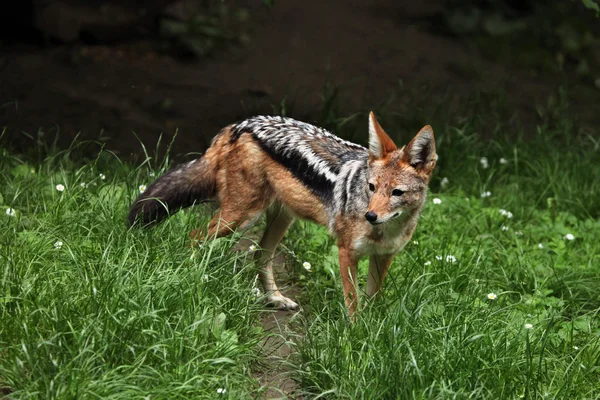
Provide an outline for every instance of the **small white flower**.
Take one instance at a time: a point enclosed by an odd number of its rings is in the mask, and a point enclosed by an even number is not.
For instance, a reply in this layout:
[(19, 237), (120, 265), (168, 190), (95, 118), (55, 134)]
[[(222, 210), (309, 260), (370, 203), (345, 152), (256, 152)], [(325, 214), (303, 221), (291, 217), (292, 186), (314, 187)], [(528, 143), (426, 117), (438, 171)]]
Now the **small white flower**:
[(252, 289), (252, 293), (254, 297), (259, 297), (261, 294), (261, 292), (259, 288), (256, 287)]
[(533, 329), (533, 325), (529, 323), (525, 323), (524, 326), (524, 328), (529, 330)]
[(311, 264), (308, 262), (304, 262), (302, 265), (305, 270), (310, 271), (311, 271)]
[(87, 188), (87, 186), (85, 182), (82, 182), (78, 185), (83, 188)]
[(504, 165), (508, 164), (508, 160), (504, 158), (500, 158), (499, 161), (500, 164)]
[(438, 198), (434, 198), (433, 200), (433, 204), (441, 204), (442, 202), (442, 200)]
[(442, 178), (442, 179), (440, 183), (441, 187), (443, 188), (447, 187), (449, 183), (449, 179), (446, 177)]
[(93, 295), (96, 296), (98, 292), (96, 287), (94, 286), (92, 289)]
[(54, 243), (54, 248), (59, 249), (63, 246), (63, 242), (59, 240)]
[(412, 242), (414, 245), (418, 245), (420, 243), (416, 240), (412, 240), (414, 241)]
[(62, 184), (57, 184), (55, 188), (56, 188), (57, 191), (62, 192), (65, 190), (65, 186)]
[(144, 193), (145, 192), (147, 188), (146, 185), (143, 184), (138, 187), (140, 188), (138, 188), (140, 193)]
[(512, 212), (502, 209), (499, 210), (499, 211), (501, 215), (502, 215), (508, 218), (509, 219), (511, 219), (513, 216)]
[(515, 235), (520, 236), (524, 235), (523, 234), (523, 232), (521, 231), (517, 231), (516, 230)]
[(431, 265), (431, 261), (426, 261), (424, 264), (424, 266), (428, 266)]
[(226, 393), (226, 389), (224, 388), (218, 388), (217, 391), (218, 394), (224, 394)]
[(501, 225), (501, 230), (504, 231), (508, 231), (509, 229), (509, 227), (505, 225), (503, 225), (502, 227)]
[(253, 244), (249, 246), (248, 251), (250, 252), (254, 252), (256, 249), (256, 245)]
[(567, 234), (566, 234), (564, 238), (570, 241), (574, 240), (575, 238), (575, 236), (573, 234), (569, 233)]
[(537, 245), (538, 249), (543, 249), (544, 247), (542, 243), (540, 243)]
[(481, 193), (481, 198), (486, 198), (491, 196), (492, 194), (492, 192), (488, 191), (484, 192)]
[(494, 293), (489, 293), (487, 296), (488, 299), (491, 300), (495, 300), (497, 297), (498, 296)]
[(16, 214), (16, 210), (12, 208), (8, 207), (6, 210), (6, 215), (11, 216), (9, 217), (14, 217)]
[(489, 165), (487, 157), (481, 157), (480, 160), (481, 167), (484, 169), (486, 169), (490, 166)]
[(447, 255), (446, 258), (446, 262), (455, 263), (456, 263), (456, 257), (452, 255)]
[(151, 171), (150, 170), (149, 175), (150, 177), (154, 177), (155, 176), (155, 172)]
[(202, 276), (201, 281), (204, 282), (208, 282), (209, 278), (210, 277), (206, 274)]
[(105, 174), (100, 173), (99, 176), (101, 180), (105, 180), (106, 178)]
[(437, 255), (436, 254), (435, 259), (439, 261), (443, 260), (443, 257), (441, 255)]
[(575, 350), (579, 350), (579, 347), (577, 346), (573, 346), (574, 351)]

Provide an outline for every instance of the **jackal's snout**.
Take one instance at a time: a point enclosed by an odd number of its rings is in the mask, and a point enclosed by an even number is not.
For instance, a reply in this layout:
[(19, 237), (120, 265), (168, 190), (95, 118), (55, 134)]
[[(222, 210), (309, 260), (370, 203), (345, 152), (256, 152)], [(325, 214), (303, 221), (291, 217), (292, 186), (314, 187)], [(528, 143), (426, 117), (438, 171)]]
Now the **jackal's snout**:
[(368, 211), (365, 215), (366, 220), (373, 224), (376, 222), (378, 217), (376, 213), (372, 211)]

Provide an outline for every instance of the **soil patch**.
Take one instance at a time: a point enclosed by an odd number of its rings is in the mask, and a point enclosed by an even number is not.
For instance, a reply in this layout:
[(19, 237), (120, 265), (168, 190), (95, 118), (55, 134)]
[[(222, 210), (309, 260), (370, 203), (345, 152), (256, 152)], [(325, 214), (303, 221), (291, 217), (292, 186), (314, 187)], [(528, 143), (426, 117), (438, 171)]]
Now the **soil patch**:
[[(400, 114), (413, 112), (418, 107), (446, 97), (449, 103), (480, 93), (505, 92), (510, 106), (526, 119), (537, 120), (536, 104), (541, 103), (563, 82), (564, 78), (492, 62), (481, 54), (469, 40), (435, 34), (433, 15), (443, 12), (443, 1), (408, 2), (343, 0), (290, 2), (277, 2), (270, 10), (256, 0), (239, 3), (250, 10), (248, 29), (251, 39), (246, 46), (217, 52), (210, 58), (194, 61), (176, 59), (155, 51), (154, 43), (141, 41), (109, 45), (60, 45), (48, 48), (20, 45), (5, 46), (0, 57), (0, 126), (7, 126), (9, 131), (5, 136), (23, 149), (36, 144), (22, 133), (48, 140), (58, 134), (58, 145), (66, 148), (77, 134), (82, 139), (104, 139), (109, 149), (126, 158), (141, 152), (141, 142), (152, 150), (162, 134), (169, 140), (177, 132), (174, 152), (181, 154), (203, 151), (222, 126), (255, 114), (270, 114), (285, 101), (287, 114), (310, 122), (320, 117), (324, 101), (332, 100), (326, 88), (338, 88), (334, 106), (339, 115), (383, 109)], [(600, 93), (590, 85), (576, 83), (570, 86), (572, 103), (582, 119), (595, 127), (600, 117), (588, 104), (598, 104)]]
[[(263, 358), (261, 362), (255, 365), (253, 375), (263, 387), (269, 388), (258, 398), (265, 399), (301, 399), (302, 397), (297, 393), (298, 387), (290, 375), (291, 371), (287, 363), (295, 351), (294, 342), (301, 340), (302, 334), (295, 329), (294, 319), (301, 310), (297, 312), (290, 311), (270, 310), (266, 308), (261, 320), (262, 327), (268, 334), (259, 347)], [(298, 300), (300, 289), (290, 278), (290, 274), (286, 271), (285, 258), (281, 252), (276, 252), (273, 268), (276, 282), (284, 295), (294, 300)], [(245, 251), (254, 242), (248, 239), (241, 239), (234, 248)]]

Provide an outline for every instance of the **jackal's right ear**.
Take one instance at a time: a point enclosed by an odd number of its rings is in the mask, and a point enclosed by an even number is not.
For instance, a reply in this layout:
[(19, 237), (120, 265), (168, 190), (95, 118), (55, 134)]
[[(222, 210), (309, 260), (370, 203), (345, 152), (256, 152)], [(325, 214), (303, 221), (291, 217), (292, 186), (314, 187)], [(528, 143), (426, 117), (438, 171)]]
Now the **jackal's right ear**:
[(377, 159), (384, 158), (387, 154), (392, 152), (397, 149), (396, 145), (379, 124), (373, 112), (370, 112), (369, 117), (369, 154), (372, 159)]
[(403, 150), (403, 161), (409, 164), (419, 171), (423, 171), (427, 173), (431, 173), (435, 167), (437, 157), (433, 129), (428, 125), (423, 127), (411, 141)]

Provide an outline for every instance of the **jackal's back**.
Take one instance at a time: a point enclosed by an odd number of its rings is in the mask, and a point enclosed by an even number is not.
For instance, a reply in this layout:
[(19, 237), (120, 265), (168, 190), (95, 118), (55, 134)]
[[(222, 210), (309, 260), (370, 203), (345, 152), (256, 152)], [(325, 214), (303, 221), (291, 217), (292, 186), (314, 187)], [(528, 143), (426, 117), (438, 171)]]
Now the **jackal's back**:
[(247, 134), (251, 135), (268, 155), (287, 169), (301, 182), (324, 200), (332, 200), (335, 184), (345, 164), (357, 160), (364, 160), (369, 157), (367, 149), (361, 146), (344, 140), (322, 128), (290, 118), (269, 116), (257, 116), (238, 123), (232, 127), (230, 143), (237, 141), (242, 135)]

